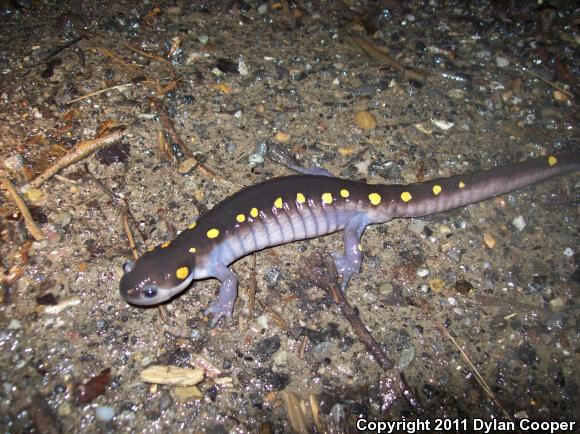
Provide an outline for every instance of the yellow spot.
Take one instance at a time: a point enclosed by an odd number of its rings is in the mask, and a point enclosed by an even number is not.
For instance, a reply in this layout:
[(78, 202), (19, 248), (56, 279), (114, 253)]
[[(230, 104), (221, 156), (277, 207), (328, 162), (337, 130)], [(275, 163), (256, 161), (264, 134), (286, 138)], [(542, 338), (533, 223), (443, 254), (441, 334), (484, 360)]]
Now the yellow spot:
[(243, 214), (238, 214), (236, 217), (237, 222), (241, 223), (245, 221), (246, 219), (245, 215)]
[(331, 193), (323, 193), (322, 196), (322, 202), (326, 204), (331, 204), (333, 199)]
[(250, 211), (250, 215), (254, 218), (256, 218), (258, 215), (258, 209), (256, 208), (252, 208)]
[(359, 242), (358, 246), (358, 250), (362, 251), (362, 246)]
[(305, 196), (301, 193), (297, 193), (296, 200), (299, 204), (302, 204), (306, 202), (306, 200)]
[(188, 227), (188, 229), (192, 229), (196, 227), (197, 222), (195, 222), (191, 223)]
[(281, 209), (283, 206), (283, 201), (281, 197), (279, 197), (275, 200), (274, 205), (276, 208)]
[(211, 239), (218, 237), (220, 232), (219, 231), (218, 229), (214, 228), (213, 228), (207, 231), (207, 237)]
[(548, 164), (549, 166), (553, 166), (557, 164), (557, 158), (554, 156), (549, 156), (548, 159)]
[(162, 248), (165, 248), (169, 246), (172, 243), (169, 241), (167, 241), (163, 243), (159, 246)]
[(176, 270), (176, 277), (180, 279), (184, 279), (188, 276), (189, 272), (188, 268), (186, 267), (182, 267)]
[(432, 190), (435, 196), (439, 195), (442, 190), (442, 188), (441, 186), (436, 184), (436, 185), (433, 186)]
[(189, 252), (192, 253), (196, 253), (196, 249), (195, 247), (191, 247), (190, 249), (189, 247)]
[(460, 181), (458, 185), (459, 188), (462, 189), (467, 185), (462, 181)]
[(382, 199), (379, 193), (372, 193), (368, 195), (369, 201), (370, 199), (371, 204), (376, 205), (380, 204), (380, 203)]
[(350, 194), (348, 190), (344, 189), (341, 189), (340, 192), (340, 196), (344, 198), (348, 198)]
[(407, 191), (403, 192), (402, 192), (400, 197), (404, 202), (408, 202), (412, 199), (412, 195)]

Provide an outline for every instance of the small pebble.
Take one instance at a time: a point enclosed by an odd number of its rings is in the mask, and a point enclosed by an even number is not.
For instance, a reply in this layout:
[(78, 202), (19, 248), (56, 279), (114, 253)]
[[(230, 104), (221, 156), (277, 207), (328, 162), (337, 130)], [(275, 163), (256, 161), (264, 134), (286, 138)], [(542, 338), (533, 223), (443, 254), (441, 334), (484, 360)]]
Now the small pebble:
[(447, 257), (450, 260), (457, 263), (461, 261), (462, 253), (463, 253), (461, 249), (455, 246), (452, 246), (445, 252)]
[(379, 293), (382, 295), (386, 295), (392, 293), (394, 288), (393, 289), (393, 285), (389, 282), (384, 282), (386, 283), (381, 284), (379, 288)]
[(22, 328), (22, 324), (20, 320), (16, 319), (12, 319), (8, 325), (7, 328), (10, 330), (17, 330)]
[(5, 159), (3, 163), (5, 167), (12, 171), (16, 172), (21, 170), (23, 166), (24, 162), (23, 157), (18, 153), (14, 153), (9, 157)]
[(461, 89), (453, 89), (448, 92), (449, 97), (453, 99), (460, 100), (464, 98), (465, 96), (465, 91), (464, 91)]
[(238, 71), (240, 75), (245, 76), (249, 74), (249, 68), (246, 63), (242, 56), (240, 56), (238, 60)]
[(555, 310), (560, 310), (564, 308), (565, 304), (564, 299), (560, 297), (557, 297), (549, 301), (550, 305), (550, 307)]
[(563, 253), (564, 253), (565, 256), (570, 257), (574, 256), (574, 250), (572, 248), (568, 247), (566, 247)]
[(263, 156), (264, 156), (267, 154), (268, 150), (268, 142), (266, 141), (262, 141), (258, 143), (257, 143), (255, 148), (255, 152)]
[(411, 347), (404, 348), (401, 353), (398, 365), (399, 370), (401, 371), (408, 367), (414, 359), (416, 354), (415, 348), (411, 346)]
[(225, 143), (227, 153), (232, 154), (236, 151), (237, 146), (238, 145), (234, 142), (229, 141)]
[(407, 229), (417, 234), (422, 234), (424, 231), (426, 224), (424, 221), (420, 220), (411, 220), (411, 222), (407, 225)]
[(508, 66), (510, 63), (510, 61), (504, 57), (498, 56), (496, 58), (496, 65), (501, 68)]
[(526, 224), (525, 220), (523, 216), (520, 215), (515, 218), (512, 221), (513, 226), (519, 231), (523, 231), (526, 226)]
[(485, 234), (484, 232), (483, 238), (485, 243), (488, 248), (493, 249), (496, 245), (496, 240), (493, 236), (492, 234), (486, 232)]
[(437, 229), (440, 234), (445, 235), (452, 233), (452, 229), (448, 226), (443, 224), (439, 225), (438, 225)]
[(372, 129), (376, 127), (376, 120), (375, 116), (371, 113), (367, 111), (360, 111), (355, 114), (354, 121), (355, 125), (360, 128), (365, 130)]
[(272, 359), (273, 363), (278, 366), (286, 364), (288, 359), (288, 351), (281, 349), (275, 353)]
[(256, 318), (256, 322), (257, 324), (261, 329), (268, 330), (269, 327), (268, 322), (268, 316), (265, 314), (263, 314)]
[(54, 224), (62, 228), (66, 227), (67, 226), (71, 223), (72, 219), (72, 215), (70, 213), (66, 212), (60, 212), (55, 216), (54, 220)]
[(113, 408), (109, 406), (98, 406), (96, 409), (96, 416), (100, 421), (107, 422), (111, 421), (115, 416), (115, 412)]
[(362, 299), (365, 303), (369, 304), (373, 304), (376, 303), (377, 299), (378, 299), (376, 294), (372, 292), (368, 291), (364, 291), (362, 295)]
[(465, 280), (457, 280), (455, 284), (454, 288), (459, 294), (466, 295), (470, 293), (474, 288), (472, 284), (469, 282)]
[(558, 332), (564, 329), (564, 317), (562, 313), (560, 312), (557, 313), (556, 313), (545, 321), (545, 328), (550, 332)]
[(70, 402), (65, 402), (58, 406), (57, 410), (57, 414), (62, 417), (64, 417), (68, 416), (72, 413), (74, 408)]
[(55, 245), (59, 243), (61, 239), (61, 235), (59, 232), (55, 231), (50, 231), (46, 233), (46, 238), (49, 246), (50, 245)]
[(249, 164), (252, 166), (254, 166), (265, 163), (264, 162), (264, 158), (261, 154), (257, 153), (252, 153), (248, 158)]
[(560, 91), (556, 90), (553, 92), (553, 96), (555, 100), (560, 102), (564, 102), (568, 100), (568, 96), (564, 93)]
[(429, 269), (425, 268), (421, 268), (417, 270), (416, 275), (419, 277), (425, 277), (429, 275), (430, 273)]

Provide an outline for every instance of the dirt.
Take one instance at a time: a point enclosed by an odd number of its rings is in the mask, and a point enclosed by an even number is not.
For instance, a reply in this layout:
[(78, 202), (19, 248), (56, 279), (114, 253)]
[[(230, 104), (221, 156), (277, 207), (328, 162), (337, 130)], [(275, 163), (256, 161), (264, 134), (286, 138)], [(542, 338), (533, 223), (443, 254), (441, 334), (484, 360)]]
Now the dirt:
[[(384, 406), (383, 373), (326, 293), (308, 283), (304, 258), (315, 252), (338, 252), (343, 248), (340, 234), (284, 245), (241, 259), (232, 266), (241, 280), (233, 320), (211, 328), (202, 310), (217, 296), (217, 280), (202, 281), (160, 308), (129, 306), (118, 294), (123, 262), (133, 258), (122, 216), (126, 216), (139, 252), (168, 240), (202, 213), (239, 189), (292, 171), (265, 156), (275, 144), (289, 150), (305, 167), (320, 166), (341, 177), (377, 183), (412, 183), (546, 155), (580, 151), (577, 129), (579, 14), (573, 3), (501, 2), (353, 2), (95, 2), (3, 1), (0, 20), (0, 171), (21, 193), (44, 237), (35, 241), (10, 195), (0, 195), (2, 288), (0, 311), (0, 426), (3, 432), (313, 432), (354, 432), (357, 420), (454, 419), (578, 421), (579, 274), (578, 174), (570, 174), (487, 201), (424, 219), (401, 219), (368, 228), (363, 237), (364, 260), (361, 273), (351, 281), (346, 295), (372, 334), (404, 376), (424, 411), (416, 412), (399, 396), (391, 406)], [(140, 373), (152, 365), (204, 369), (204, 379), (196, 389), (145, 383)], [(124, 138), (67, 166), (33, 190), (28, 183), (82, 143), (121, 130)], [(249, 294), (255, 280), (256, 292), (253, 311)]]

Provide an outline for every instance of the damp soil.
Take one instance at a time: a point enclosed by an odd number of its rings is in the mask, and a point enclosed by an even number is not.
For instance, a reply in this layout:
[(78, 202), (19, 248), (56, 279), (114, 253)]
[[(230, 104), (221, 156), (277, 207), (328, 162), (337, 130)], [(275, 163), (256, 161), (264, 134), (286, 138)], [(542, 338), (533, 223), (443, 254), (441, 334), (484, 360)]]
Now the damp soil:
[[(240, 292), (232, 320), (211, 328), (203, 310), (216, 296), (218, 281), (200, 281), (159, 309), (128, 305), (118, 294), (123, 262), (133, 258), (126, 228), (133, 234), (138, 252), (171, 239), (202, 213), (240, 188), (293, 172), (267, 157), (274, 146), (285, 148), (305, 167), (320, 166), (341, 177), (377, 183), (411, 183), (563, 152), (580, 152), (577, 128), (579, 16), (574, 2), (367, 2), (363, 1), (221, 2), (1, 1), (0, 20), (0, 173), (17, 187), (45, 238), (35, 241), (10, 196), (1, 194), (0, 425), (3, 432), (292, 432), (353, 432), (358, 418), (389, 420), (443, 417), (508, 421), (521, 419), (575, 421), (579, 406), (579, 253), (578, 174), (571, 174), (478, 204), (424, 219), (401, 219), (366, 229), (362, 242), (365, 257), (360, 275), (351, 280), (346, 297), (395, 366), (402, 371), (424, 412), (413, 411), (401, 397), (384, 407), (383, 373), (327, 294), (309, 283), (307, 258), (314, 252), (341, 252), (341, 234), (283, 245), (242, 259), (232, 266), (240, 279)], [(79, 159), (33, 189), (29, 182), (83, 142), (121, 130), (123, 139)], [(204, 378), (196, 387), (152, 384), (141, 380), (142, 371), (153, 365), (203, 369)]]

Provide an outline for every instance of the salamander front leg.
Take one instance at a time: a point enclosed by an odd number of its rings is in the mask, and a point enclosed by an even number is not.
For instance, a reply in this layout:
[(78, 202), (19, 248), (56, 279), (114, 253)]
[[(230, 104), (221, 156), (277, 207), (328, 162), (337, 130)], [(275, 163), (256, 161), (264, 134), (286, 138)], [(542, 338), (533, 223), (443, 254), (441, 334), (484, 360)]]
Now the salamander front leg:
[(213, 315), (210, 325), (214, 328), (222, 317), (226, 317), (228, 320), (231, 319), (234, 305), (237, 295), (238, 278), (230, 269), (224, 266), (220, 266), (214, 274), (214, 275), (221, 283), (217, 300), (214, 301), (204, 312), (205, 315)]
[(344, 231), (344, 240), (345, 256), (334, 255), (335, 263), (338, 272), (342, 275), (341, 290), (344, 292), (352, 275), (359, 273), (363, 257), (360, 245), (361, 237), (368, 223), (366, 216), (362, 215), (358, 215), (350, 220), (346, 225)]

